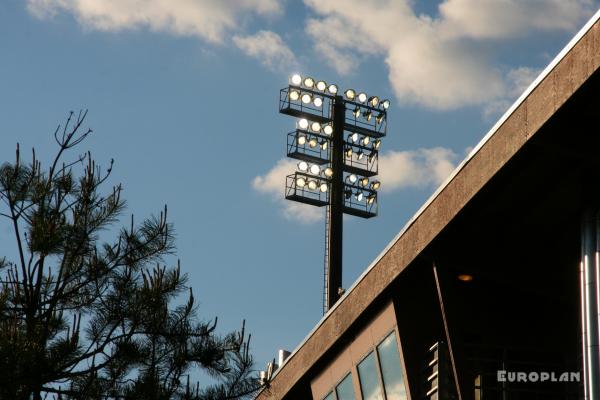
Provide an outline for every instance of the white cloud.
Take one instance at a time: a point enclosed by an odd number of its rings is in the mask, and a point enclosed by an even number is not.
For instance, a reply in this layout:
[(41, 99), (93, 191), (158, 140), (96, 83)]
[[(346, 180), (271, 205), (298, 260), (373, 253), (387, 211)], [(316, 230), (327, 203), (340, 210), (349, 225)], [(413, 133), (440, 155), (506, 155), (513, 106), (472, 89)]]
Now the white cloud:
[(487, 102), (483, 108), (483, 113), (484, 119), (491, 122), (497, 118), (510, 107), (513, 102), (522, 94), (537, 77), (541, 73), (540, 69), (525, 67), (519, 67), (508, 71), (505, 78), (506, 86), (506, 91), (505, 96)]
[(252, 183), (253, 188), (259, 192), (268, 195), (281, 206), (283, 215), (288, 219), (297, 220), (303, 223), (312, 223), (323, 219), (324, 210), (320, 208), (284, 199), (284, 192), (286, 176), (292, 174), (296, 169), (297, 161), (289, 159), (282, 159), (277, 162), (275, 166), (264, 175), (255, 177)]
[(525, 67), (520, 67), (511, 70), (508, 72), (507, 77), (509, 95), (514, 98), (516, 98), (522, 94), (537, 77), (542, 71), (540, 69)]
[(484, 1), (477, 0), (445, 0), (439, 7), (441, 17), (440, 22), (444, 25), (445, 33), (452, 35), (469, 37), (477, 39), (499, 39), (519, 36), (533, 30), (551, 31), (556, 30), (571, 30), (576, 29), (582, 19), (591, 12), (593, 4), (591, 0), (491, 0)]
[(348, 74), (356, 68), (362, 59), (371, 56), (385, 57), (393, 90), (401, 103), (416, 104), (435, 109), (449, 109), (470, 105), (482, 106), (494, 104), (512, 95), (511, 81), (486, 58), (483, 44), (486, 40), (514, 38), (525, 34), (532, 30), (573, 30), (592, 10), (593, 0), (445, 0), (439, 6), (439, 16), (416, 15), (412, 0), (348, 0), (341, 2), (334, 0), (303, 0), (318, 15), (307, 22), (306, 33), (314, 39), (316, 51), (341, 74)]
[(279, 35), (271, 31), (262, 30), (253, 35), (243, 36), (237, 35), (233, 37), (234, 44), (248, 55), (257, 59), (265, 66), (273, 70), (281, 70), (288, 71), (296, 66), (297, 62), (293, 53), (287, 46)]
[(390, 191), (409, 188), (420, 188), (440, 185), (449, 175), (454, 170), (458, 156), (452, 150), (441, 147), (423, 148), (415, 150), (405, 151), (389, 151), (379, 156), (379, 174), (382, 185), (381, 189), (384, 191)]
[(402, 103), (418, 104), (435, 109), (449, 109), (469, 105), (480, 104), (500, 96), (504, 93), (504, 87), (501, 75), (498, 71), (488, 65), (486, 61), (471, 52), (467, 48), (456, 42), (448, 43), (440, 39), (430, 27), (422, 26), (423, 33), (411, 35), (390, 48), (386, 62), (389, 68), (389, 78), (396, 95)]
[[(442, 183), (453, 170), (458, 157), (452, 150), (440, 147), (425, 148), (409, 151), (389, 151), (379, 156), (379, 169), (380, 173), (378, 178), (382, 183), (381, 191), (390, 192), (401, 189), (422, 188), (437, 186)], [(286, 159), (281, 159), (265, 174), (254, 178), (252, 185), (256, 191), (271, 196), (273, 200), (280, 204), (283, 214), (286, 218), (300, 221), (304, 223), (311, 223), (322, 220), (324, 215), (324, 209), (291, 201), (285, 200), (284, 195), (285, 178), (296, 170), (297, 161)]]
[(257, 15), (271, 15), (281, 12), (281, 7), (278, 0), (118, 0), (27, 0), (28, 9), (34, 15), (39, 18), (51, 17), (61, 11), (72, 13), (80, 24), (87, 28), (108, 31), (118, 31), (139, 28), (147, 28), (154, 31), (186, 36), (197, 36), (211, 42), (222, 42), (225, 38), (227, 32), (238, 30), (241, 17), (249, 13)]
[[(344, 75), (351, 73), (359, 63), (359, 55), (348, 51), (357, 48), (361, 48), (361, 53), (370, 54), (376, 54), (378, 49), (374, 49), (372, 43), (352, 26), (348, 26), (345, 20), (338, 16), (332, 16), (321, 19), (307, 19), (306, 32), (313, 38), (314, 42), (315, 48), (320, 55), (341, 74)], [(337, 34), (337, 33), (346, 32), (343, 34)]]

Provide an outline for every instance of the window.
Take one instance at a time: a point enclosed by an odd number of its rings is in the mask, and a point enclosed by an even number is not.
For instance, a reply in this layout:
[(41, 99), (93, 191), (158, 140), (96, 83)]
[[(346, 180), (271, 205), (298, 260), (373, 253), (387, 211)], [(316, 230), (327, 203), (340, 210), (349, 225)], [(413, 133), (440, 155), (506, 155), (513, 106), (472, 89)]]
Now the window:
[(384, 400), (384, 393), (386, 400), (406, 400), (407, 396), (399, 354), (394, 331), (376, 346), (376, 350), (368, 354), (357, 366), (363, 400)]
[(378, 374), (378, 369), (376, 363), (375, 352), (371, 352), (358, 366), (358, 370), (361, 390), (363, 400), (383, 400)]
[(395, 334), (393, 333), (385, 338), (377, 347), (383, 382), (387, 400), (406, 400), (407, 396), (398, 348), (396, 341)]
[(353, 387), (352, 376), (349, 372), (344, 378), (335, 388), (335, 392), (333, 391), (329, 392), (323, 400), (355, 400), (355, 396)]
[(355, 400), (355, 396), (354, 392), (352, 379), (352, 375), (349, 373), (339, 384), (336, 388), (337, 400)]

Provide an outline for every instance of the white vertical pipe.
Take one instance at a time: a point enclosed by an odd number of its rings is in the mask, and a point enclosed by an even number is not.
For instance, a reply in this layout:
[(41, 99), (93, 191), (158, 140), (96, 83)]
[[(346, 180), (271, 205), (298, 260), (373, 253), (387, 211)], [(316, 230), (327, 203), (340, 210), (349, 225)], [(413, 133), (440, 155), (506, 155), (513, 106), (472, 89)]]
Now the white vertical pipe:
[(582, 293), (584, 297), (582, 304), (582, 315), (584, 332), (582, 332), (585, 347), (583, 356), (584, 390), (586, 400), (600, 400), (600, 369), (599, 336), (600, 290), (598, 286), (600, 281), (600, 260), (598, 256), (600, 249), (600, 228), (596, 214), (587, 212), (583, 217), (582, 226), (582, 250), (583, 282)]
[(590, 287), (591, 291), (595, 289), (596, 302), (595, 307), (596, 308), (594, 316), (595, 321), (593, 341), (589, 344), (595, 357), (592, 359), (595, 365), (590, 365), (590, 389), (592, 392), (591, 400), (600, 400), (600, 210), (597, 210), (594, 216), (593, 225), (595, 235), (593, 272), (591, 271), (594, 277), (594, 285)]
[(283, 349), (279, 349), (278, 354), (278, 364), (280, 368), (285, 362), (291, 353), (288, 351)]
[[(585, 290), (585, 275), (584, 264), (581, 260), (580, 265), (580, 292), (581, 314), (581, 319), (582, 329), (581, 333), (582, 337), (582, 357), (583, 369), (582, 373), (584, 382), (584, 396), (583, 400), (589, 400), (587, 390), (588, 380), (587, 373), (589, 368), (587, 361), (587, 325), (586, 321), (587, 317), (586, 313)], [(582, 242), (582, 260), (584, 252), (583, 249), (583, 239)], [(583, 237), (583, 228), (582, 230), (582, 239)]]

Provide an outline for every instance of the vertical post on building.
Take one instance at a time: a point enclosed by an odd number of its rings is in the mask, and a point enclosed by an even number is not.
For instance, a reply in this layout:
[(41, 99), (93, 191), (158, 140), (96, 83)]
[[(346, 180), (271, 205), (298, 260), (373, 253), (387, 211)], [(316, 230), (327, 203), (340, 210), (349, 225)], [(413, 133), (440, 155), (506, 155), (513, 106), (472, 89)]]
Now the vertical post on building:
[(582, 252), (580, 265), (582, 336), (584, 396), (586, 400), (600, 400), (600, 343), (599, 318), (600, 308), (599, 304), (600, 298), (600, 261), (599, 257), (600, 251), (600, 221), (598, 212), (594, 210), (587, 210), (582, 218), (581, 243)]
[(333, 121), (332, 150), (331, 148), (331, 163), (333, 172), (330, 197), (329, 230), (329, 261), (327, 283), (327, 310), (331, 309), (340, 297), (342, 285), (343, 232), (344, 182), (344, 134), (345, 112), (345, 103), (342, 96), (335, 96), (332, 107)]

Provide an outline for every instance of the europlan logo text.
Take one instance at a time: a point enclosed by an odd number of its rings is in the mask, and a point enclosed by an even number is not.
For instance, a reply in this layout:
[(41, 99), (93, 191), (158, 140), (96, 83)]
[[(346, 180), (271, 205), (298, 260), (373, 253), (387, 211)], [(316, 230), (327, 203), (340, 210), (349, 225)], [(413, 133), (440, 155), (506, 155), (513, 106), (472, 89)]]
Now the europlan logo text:
[(534, 382), (580, 382), (580, 372), (565, 372), (561, 373), (549, 372), (518, 372), (514, 371), (498, 370), (497, 373), (497, 382), (509, 382), (511, 383), (516, 382), (528, 383)]

